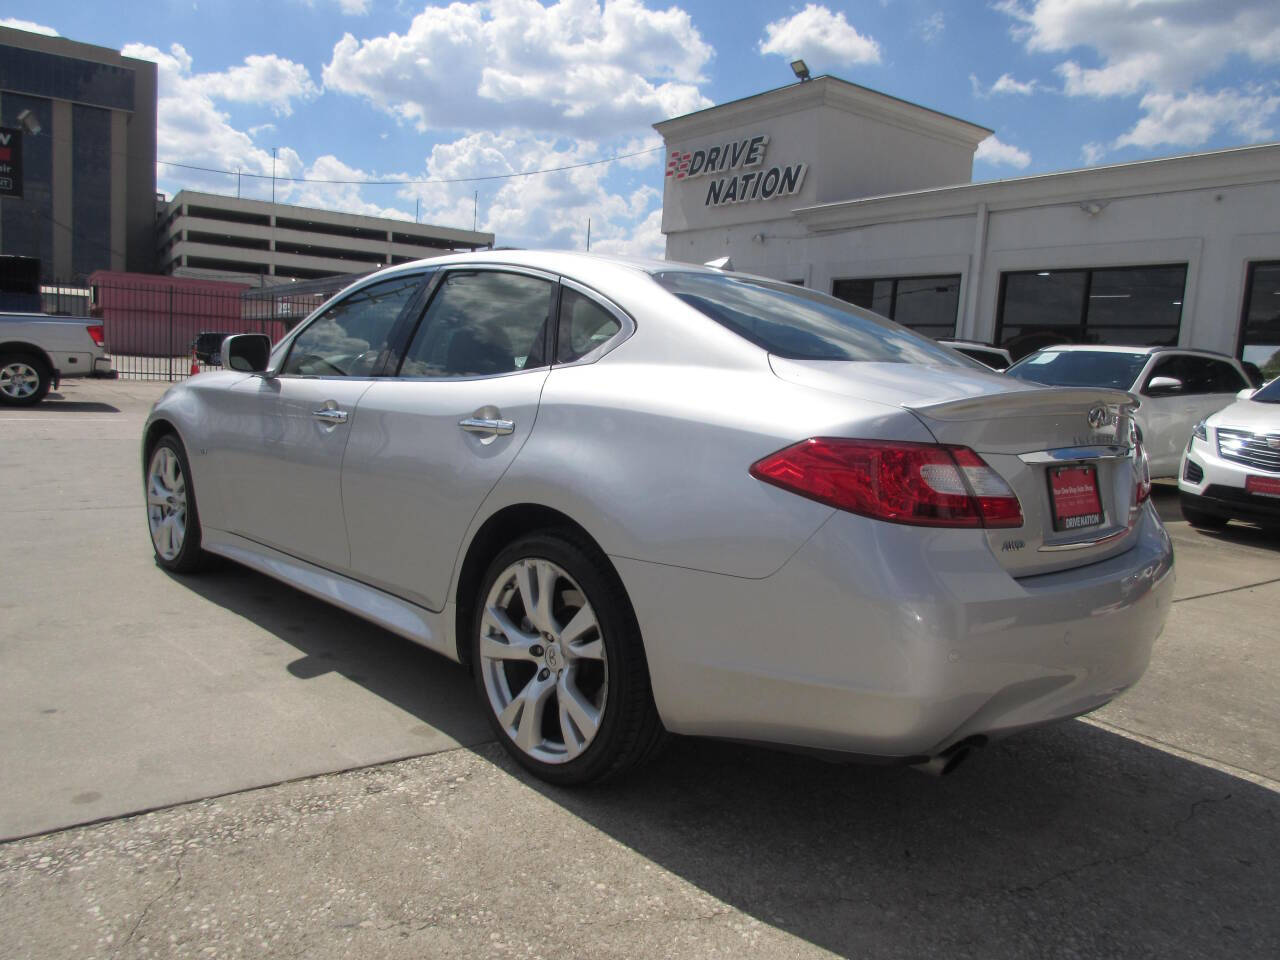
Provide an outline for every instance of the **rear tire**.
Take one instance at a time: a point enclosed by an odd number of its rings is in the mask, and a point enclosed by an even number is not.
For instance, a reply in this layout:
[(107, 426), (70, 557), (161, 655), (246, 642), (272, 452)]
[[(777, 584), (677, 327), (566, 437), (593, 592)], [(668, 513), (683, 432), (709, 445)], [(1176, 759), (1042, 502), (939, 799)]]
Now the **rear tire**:
[(641, 635), (630, 601), (612, 566), (595, 545), (573, 529), (540, 531), (521, 538), (500, 552), (489, 565), (476, 596), (470, 641), (477, 691), (483, 708), (500, 742), (518, 763), (543, 780), (560, 785), (584, 784), (623, 774), (649, 758), (666, 739), (653, 699)]
[(1225, 518), (1182, 505), (1181, 509), (1184, 517), (1191, 526), (1198, 529), (1217, 531), (1225, 528), (1229, 521)]
[(198, 509), (188, 460), (183, 445), (177, 436), (171, 433), (162, 436), (150, 450), (144, 480), (148, 525), (157, 564), (166, 570), (176, 573), (194, 573), (203, 566), (208, 557), (201, 548), (202, 540)]
[(39, 403), (49, 392), (52, 381), (52, 371), (40, 357), (27, 353), (7, 353), (0, 356), (0, 404), (11, 406), (29, 406)]

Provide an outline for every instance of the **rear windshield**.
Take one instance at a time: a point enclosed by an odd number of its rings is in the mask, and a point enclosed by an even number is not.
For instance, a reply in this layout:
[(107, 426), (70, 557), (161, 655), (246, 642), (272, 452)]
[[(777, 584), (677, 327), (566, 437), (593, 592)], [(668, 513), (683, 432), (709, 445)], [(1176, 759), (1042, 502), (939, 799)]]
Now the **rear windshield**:
[(1267, 403), (1280, 404), (1280, 378), (1276, 378), (1253, 394), (1251, 399), (1260, 402)]
[(1129, 390), (1148, 360), (1148, 355), (1136, 353), (1044, 350), (1026, 357), (1007, 369), (1006, 374), (1019, 379), (1054, 386), (1106, 387)]
[(688, 305), (770, 353), (787, 359), (897, 362), (968, 367), (980, 366), (924, 337), (879, 316), (836, 299), (794, 285), (738, 276), (669, 271), (653, 275), (657, 282)]

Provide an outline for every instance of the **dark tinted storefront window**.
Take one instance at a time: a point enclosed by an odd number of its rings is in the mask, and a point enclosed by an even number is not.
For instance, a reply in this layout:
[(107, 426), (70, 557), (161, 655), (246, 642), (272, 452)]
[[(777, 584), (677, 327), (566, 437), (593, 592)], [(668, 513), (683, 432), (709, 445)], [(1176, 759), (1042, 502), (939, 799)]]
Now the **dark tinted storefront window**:
[(125, 68), (70, 58), (44, 52), (0, 45), (0, 88), (45, 98), (66, 100), (114, 109), (133, 110), (133, 72)]
[(1042, 347), (1060, 343), (1079, 343), (1125, 345), (1177, 345), (1186, 275), (1186, 264), (1135, 267), (1014, 272), (1003, 274), (997, 324), (997, 342), (1008, 349), (1016, 359)]
[(954, 335), (959, 302), (960, 275), (836, 280), (833, 285), (833, 296), (871, 310), (927, 336), (938, 337)]
[(111, 115), (109, 111), (77, 104), (72, 107), (73, 118), (72, 169), (72, 194), (74, 206), (74, 232), (72, 238), (72, 273), (82, 279), (97, 269), (111, 269), (110, 232), (111, 201), (110, 184)]
[[(51, 101), (5, 92), (0, 98), (0, 126), (19, 127), (18, 115), (24, 110), (30, 109), (42, 128), (42, 134), (23, 136), (23, 199), (6, 198), (0, 206), (0, 234), (3, 238), (4, 253), (37, 258), (41, 261), (41, 282), (53, 281), (52, 236), (53, 223), (52, 182), (52, 139), (49, 134), (53, 127)], [(0, 48), (1, 55), (10, 48)]]
[(1280, 378), (1280, 261), (1252, 263), (1249, 267), (1246, 286), (1242, 327), (1240, 339), (1240, 355), (1243, 360), (1255, 364), (1261, 369), (1264, 379)]

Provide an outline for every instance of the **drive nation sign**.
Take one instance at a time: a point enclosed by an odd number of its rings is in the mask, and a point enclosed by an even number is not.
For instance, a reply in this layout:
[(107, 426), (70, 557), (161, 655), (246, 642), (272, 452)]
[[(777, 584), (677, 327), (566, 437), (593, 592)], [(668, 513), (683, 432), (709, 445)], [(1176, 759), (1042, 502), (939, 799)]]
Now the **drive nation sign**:
[(18, 129), (0, 127), (0, 197), (10, 197), (21, 198), (23, 194), (22, 171), (22, 131)]
[(674, 151), (669, 155), (666, 177), (679, 181), (707, 176), (714, 177), (708, 184), (704, 205), (709, 207), (748, 201), (766, 200), (797, 193), (802, 187), (807, 164), (802, 163), (764, 168), (769, 136), (756, 135), (727, 143), (689, 152)]

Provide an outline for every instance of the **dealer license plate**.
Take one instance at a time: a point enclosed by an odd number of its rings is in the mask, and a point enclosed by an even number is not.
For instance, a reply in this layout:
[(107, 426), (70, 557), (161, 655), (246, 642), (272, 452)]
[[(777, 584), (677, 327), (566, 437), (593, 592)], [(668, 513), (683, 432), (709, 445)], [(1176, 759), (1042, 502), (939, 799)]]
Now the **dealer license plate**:
[(1049, 472), (1049, 480), (1054, 526), (1055, 531), (1072, 530), (1098, 525), (1104, 521), (1097, 482), (1096, 469), (1093, 465), (1054, 467)]
[(1280, 498), (1280, 477), (1266, 477), (1250, 475), (1246, 477), (1246, 493), (1267, 497)]

